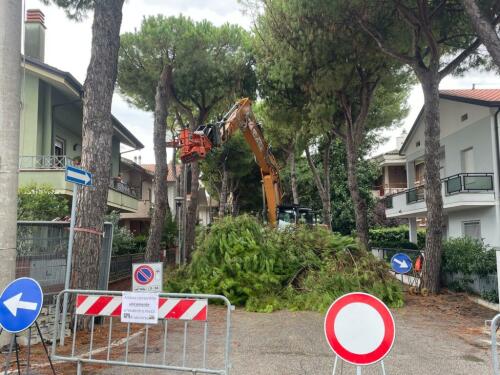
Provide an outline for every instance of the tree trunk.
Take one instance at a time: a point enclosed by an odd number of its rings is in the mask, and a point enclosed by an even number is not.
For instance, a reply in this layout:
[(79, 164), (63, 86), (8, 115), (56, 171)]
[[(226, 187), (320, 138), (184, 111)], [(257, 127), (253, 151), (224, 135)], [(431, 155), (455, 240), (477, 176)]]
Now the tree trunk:
[(218, 214), (219, 218), (220, 218), (224, 217), (226, 210), (228, 191), (228, 172), (225, 163), (223, 165), (222, 177), (221, 186), (219, 197), (219, 210)]
[(232, 195), (231, 206), (231, 215), (234, 217), (238, 215), (239, 213), (239, 194), (238, 194), (235, 192), (234, 192), (230, 195)]
[[(2, 289), (15, 278), (16, 262), (17, 203), (20, 129), (21, 79), (20, 59), (21, 53), (22, 2), (18, 0), (2, 0), (0, 4), (0, 67), (0, 85), (1, 89), (0, 94), (0, 191), (2, 195), (1, 201), (2, 206), (0, 210), (0, 288)], [(0, 336), (0, 347), (8, 343), (7, 334)]]
[(316, 186), (322, 202), (323, 221), (327, 228), (331, 230), (331, 210), (330, 187), (330, 177), (329, 172), (330, 168), (329, 151), (331, 143), (331, 140), (329, 140), (327, 147), (323, 156), (323, 161), (324, 183), (322, 180), (312, 158), (308, 147), (305, 148), (307, 162), (313, 174)]
[(431, 293), (438, 293), (440, 285), (440, 273), (442, 241), (442, 209), (443, 203), (442, 199), (440, 173), (439, 175), (440, 131), (439, 94), (439, 79), (437, 73), (430, 72), (419, 78), (423, 88), (424, 98), (425, 140), (425, 199), (427, 207), (427, 228), (425, 252), (425, 260), (423, 270), (423, 287), (427, 288)]
[[(91, 57), (84, 86), (83, 105), (82, 139), (82, 167), (93, 174), (93, 188), (80, 188), (77, 198), (77, 208), (76, 227), (96, 229), (102, 233), (104, 216), (107, 211), (107, 200), (110, 178), (113, 127), (111, 116), (111, 105), (117, 73), (117, 65), (120, 42), (120, 29), (122, 18), (122, 9), (124, 0), (95, 0), (94, 5), (94, 17), (92, 27), (92, 38)], [(96, 289), (98, 285), (99, 265), (102, 236), (92, 233), (76, 232), (74, 244), (72, 280), (71, 287), (78, 289)]]
[(191, 190), (190, 192), (191, 196), (188, 207), (187, 213), (186, 234), (185, 238), (186, 244), (185, 246), (186, 256), (188, 260), (191, 258), (191, 254), (194, 248), (195, 242), (195, 234), (196, 225), (198, 221), (198, 201), (199, 179), (199, 175), (200, 171), (198, 161), (189, 164), (191, 165)]
[(290, 176), (291, 188), (293, 200), (293, 204), (295, 205), (299, 205), (299, 199), (297, 181), (296, 168), (295, 151), (293, 148), (289, 154), (288, 158), (290, 170)]
[(365, 250), (369, 250), (369, 237), (367, 213), (367, 208), (365, 200), (361, 196), (358, 181), (357, 169), (358, 165), (358, 161), (357, 148), (354, 143), (348, 127), (345, 145), (347, 153), (347, 164), (348, 184), (352, 201), (354, 207), (356, 227), (356, 233), (360, 246)]
[(471, 21), (474, 30), (479, 37), (497, 66), (500, 68), (500, 39), (497, 34), (495, 28), (481, 12), (475, 0), (462, 0), (466, 11)]
[(167, 86), (171, 71), (169, 67), (165, 66), (161, 74), (156, 88), (153, 139), (154, 143), (155, 161), (154, 191), (155, 199), (148, 239), (145, 254), (145, 261), (157, 262), (161, 260), (161, 243), (166, 213), (168, 208), (167, 175), (168, 171), (166, 145), (166, 139), (168, 108), (168, 99), (169, 95)]

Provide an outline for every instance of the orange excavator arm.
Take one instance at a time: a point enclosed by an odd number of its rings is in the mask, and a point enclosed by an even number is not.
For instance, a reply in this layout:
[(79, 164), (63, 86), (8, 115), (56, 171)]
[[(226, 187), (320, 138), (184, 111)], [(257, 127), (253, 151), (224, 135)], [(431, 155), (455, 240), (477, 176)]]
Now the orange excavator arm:
[(253, 153), (261, 171), (263, 188), (265, 194), (269, 224), (276, 227), (277, 217), (277, 209), (282, 200), (282, 191), (280, 183), (279, 168), (276, 159), (272, 154), (252, 111), (250, 99), (244, 98), (237, 102), (224, 117), (222, 121), (216, 124), (210, 125), (202, 125), (196, 131), (192, 132), (187, 129), (183, 129), (180, 134), (179, 138), (175, 145), (181, 149), (181, 162), (188, 163), (205, 158), (212, 147), (218, 147), (227, 141), (238, 129), (242, 132), (245, 139)]

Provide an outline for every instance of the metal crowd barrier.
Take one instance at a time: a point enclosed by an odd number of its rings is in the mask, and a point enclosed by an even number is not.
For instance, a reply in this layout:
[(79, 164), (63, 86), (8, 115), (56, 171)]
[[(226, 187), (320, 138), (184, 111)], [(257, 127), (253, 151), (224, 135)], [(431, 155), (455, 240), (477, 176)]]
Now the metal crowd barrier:
[[(73, 322), (71, 347), (58, 347), (56, 343), (57, 339), (58, 329), (54, 330), (51, 352), (51, 360), (75, 362), (77, 366), (77, 375), (82, 375), (82, 364), (95, 364), (169, 370), (187, 372), (194, 374), (215, 374), (228, 375), (230, 370), (231, 316), (232, 306), (226, 297), (219, 295), (201, 294), (159, 293), (159, 319), (157, 325), (141, 325), (121, 322), (121, 291), (73, 290), (64, 290), (57, 295), (55, 321), (60, 323), (60, 309), (63, 296), (67, 294), (75, 307)], [(209, 301), (222, 303), (226, 308), (220, 307), (216, 310), (225, 313), (225, 331), (214, 333), (215, 341), (220, 340), (220, 359), (215, 350), (211, 350), (214, 358), (209, 358), (208, 346), (209, 332), (209, 319), (208, 308)], [(199, 336), (191, 346), (189, 362), (187, 361), (188, 329), (191, 334), (199, 332)], [(137, 342), (143, 336), (139, 344), (140, 353), (130, 348), (133, 341)], [(78, 330), (79, 323), (84, 323), (89, 329)], [(217, 318), (217, 325), (222, 325), (221, 320)], [(138, 332), (130, 333), (135, 328)]]
[(498, 357), (497, 340), (497, 331), (499, 327), (500, 323), (500, 314), (497, 314), (493, 319), (491, 322), (491, 350), (492, 358), (493, 374), (496, 375), (500, 375), (499, 361)]

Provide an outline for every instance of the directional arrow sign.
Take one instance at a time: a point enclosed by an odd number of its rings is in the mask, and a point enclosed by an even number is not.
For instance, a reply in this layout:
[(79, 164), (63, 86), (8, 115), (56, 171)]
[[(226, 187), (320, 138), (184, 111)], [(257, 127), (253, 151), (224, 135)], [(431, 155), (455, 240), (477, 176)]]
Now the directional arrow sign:
[(396, 273), (403, 274), (410, 272), (412, 268), (412, 262), (408, 255), (407, 255), (403, 253), (399, 253), (394, 255), (391, 259), (391, 266), (392, 268)]
[(38, 282), (33, 279), (24, 277), (15, 280), (7, 286), (0, 296), (0, 326), (7, 331), (11, 333), (15, 333), (20, 332), (30, 327), (36, 320), (43, 304), (43, 292)]
[(4, 301), (3, 303), (12, 314), (13, 316), (17, 316), (17, 310), (19, 309), (23, 309), (36, 311), (38, 304), (36, 303), (23, 301), (21, 300), (23, 293), (20, 293)]
[(81, 185), (87, 186), (91, 186), (92, 184), (92, 175), (90, 172), (74, 167), (70, 166), (66, 166), (66, 181)]

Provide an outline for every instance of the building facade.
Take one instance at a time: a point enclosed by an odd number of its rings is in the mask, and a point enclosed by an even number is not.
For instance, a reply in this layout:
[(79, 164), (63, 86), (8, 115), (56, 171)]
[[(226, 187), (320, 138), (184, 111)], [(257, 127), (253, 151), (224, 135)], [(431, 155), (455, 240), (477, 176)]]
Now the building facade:
[[(500, 109), (500, 90), (471, 89), (473, 90), (446, 90), (440, 92), (441, 141), (440, 162), (440, 173), (442, 181), (443, 211), (444, 219), (443, 236), (447, 238), (466, 236), (483, 239), (485, 243), (495, 247), (500, 247), (500, 229), (499, 162), (500, 158), (497, 115)], [(423, 109), (419, 115), (400, 150), (400, 154), (405, 157), (408, 189), (386, 197), (386, 217), (391, 218), (408, 218), (410, 227), (410, 240), (416, 242), (417, 219), (426, 216), (424, 164), (425, 145)]]
[[(28, 10), (26, 25), (25, 54), (22, 64), (23, 83), (22, 88), (22, 104), (20, 132), (19, 186), (31, 183), (47, 184), (52, 186), (57, 193), (70, 197), (72, 193), (72, 184), (65, 182), (65, 169), (67, 165), (80, 165), (82, 146), (82, 103), (83, 87), (71, 74), (44, 63), (45, 29), (43, 12), (36, 10)], [(141, 197), (139, 190), (127, 177), (121, 178), (121, 165), (120, 146), (124, 145), (134, 149), (141, 149), (144, 145), (113, 115), (112, 162), (108, 200), (109, 209), (124, 212), (136, 212)]]

